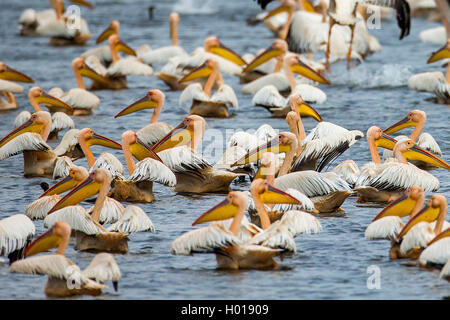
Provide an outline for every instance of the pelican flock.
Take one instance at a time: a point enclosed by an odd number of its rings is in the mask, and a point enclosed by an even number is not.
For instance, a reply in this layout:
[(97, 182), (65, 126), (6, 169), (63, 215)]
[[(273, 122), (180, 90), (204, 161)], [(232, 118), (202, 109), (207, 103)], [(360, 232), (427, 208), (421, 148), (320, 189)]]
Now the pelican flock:
[[(151, 274), (155, 259), (166, 259), (168, 283), (174, 270), (276, 270), (291, 274), (321, 257), (335, 255), (334, 259), (342, 259), (338, 234), (349, 232), (342, 226), (348, 219), (352, 224), (354, 257), (370, 246), (384, 250), (385, 255), (374, 259), (392, 260), (402, 270), (401, 260), (409, 259), (418, 270), (429, 269), (438, 281), (450, 280), (450, 224), (448, 220), (448, 116), (450, 100), (450, 5), (443, 1), (381, 0), (247, 0), (246, 6), (259, 14), (241, 22), (242, 12), (230, 21), (223, 20), (223, 12), (213, 13), (221, 25), (230, 24), (228, 35), (212, 25), (203, 39), (191, 28), (189, 14), (152, 8), (146, 31), (126, 15), (106, 21), (105, 15), (89, 16), (86, 11), (121, 5), (80, 1), (49, 0), (48, 6), (23, 10), (18, 20), (20, 32), (7, 36), (19, 44), (31, 36), (34, 51), (21, 58), (3, 56), (0, 65), (0, 166), (3, 210), (0, 216), (0, 274), (14, 280), (32, 283), (34, 278), (17, 274), (48, 275), (43, 293), (50, 297), (119, 295), (129, 287), (118, 290), (118, 281), (127, 282), (138, 271), (120, 270), (129, 267), (131, 255)], [(387, 49), (380, 46), (409, 37), (407, 41), (423, 41), (415, 68), (429, 71), (402, 77), (405, 90), (393, 97), (395, 108), (385, 97), (367, 98), (353, 92), (358, 77)], [(438, 30), (423, 30), (418, 39), (409, 34), (415, 19), (426, 18), (443, 24)], [(386, 38), (398, 27), (391, 40), (377, 39), (368, 24), (372, 13), (391, 29), (381, 31)], [(83, 50), (64, 51), (59, 61), (44, 61), (56, 46), (85, 46)], [(85, 17), (95, 19), (96, 37), (92, 37)], [(185, 258), (200, 253), (214, 254), (216, 263), (199, 257)], [(389, 52), (383, 58), (401, 54), (408, 60), (408, 51)], [(373, 90), (396, 87), (388, 80)], [(311, 250), (311, 243), (326, 238), (336, 244), (322, 242)], [(390, 246), (368, 240), (390, 239)], [(160, 34), (153, 30), (154, 24), (164, 25)], [(165, 242), (164, 252), (156, 245), (151, 242)], [(84, 14), (73, 16), (73, 5)], [(202, 28), (202, 18), (197, 18), (195, 28)], [(343, 77), (355, 81), (347, 88)], [(38, 51), (50, 44), (44, 56)], [(98, 154), (98, 145), (109, 150)], [(360, 210), (374, 214), (358, 216)], [(204, 273), (202, 277), (212, 277), (217, 273)], [(38, 44), (44, 36), (50, 43)], [(262, 282), (267, 273), (258, 274)]]

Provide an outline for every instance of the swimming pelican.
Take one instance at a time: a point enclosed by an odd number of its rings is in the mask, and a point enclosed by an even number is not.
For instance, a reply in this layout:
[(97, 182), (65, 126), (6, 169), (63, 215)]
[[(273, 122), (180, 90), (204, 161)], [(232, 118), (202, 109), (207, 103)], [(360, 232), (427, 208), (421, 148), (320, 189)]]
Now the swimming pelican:
[(31, 241), (35, 233), (35, 227), (33, 223), (26, 215), (20, 214), (16, 214), (0, 220), (0, 256), (7, 256), (11, 264), (14, 261), (23, 257), (24, 250)]
[[(439, 146), (433, 137), (428, 133), (422, 133), (423, 128), (425, 127), (426, 119), (426, 113), (421, 110), (413, 110), (408, 113), (406, 117), (394, 124), (387, 128), (383, 130), (384, 133), (389, 135), (393, 133), (408, 127), (414, 127), (414, 129), (410, 135), (409, 138), (416, 141), (417, 145), (429, 152), (437, 156), (442, 156), (441, 150)], [(429, 163), (418, 161), (413, 161), (411, 162), (420, 168), (427, 169), (433, 169), (437, 167), (427, 164)], [(383, 153), (383, 158), (389, 158), (393, 156), (389, 150), (385, 150)], [(398, 141), (401, 137), (396, 137)]]
[(373, 126), (367, 130), (367, 139), (372, 160), (361, 168), (361, 173), (355, 185), (355, 189), (361, 197), (357, 200), (363, 202), (367, 201), (380, 202), (390, 202), (401, 196), (402, 192), (413, 185), (417, 185), (424, 189), (426, 192), (439, 190), (440, 185), (438, 179), (427, 172), (418, 168), (414, 165), (406, 161), (408, 160), (421, 160), (439, 166), (443, 168), (450, 169), (450, 165), (441, 159), (429, 153), (416, 145), (414, 141), (408, 138), (396, 142), (393, 148), (394, 152), (395, 160), (389, 160), (382, 164), (377, 151), (377, 145), (386, 141), (385, 136), (380, 128)]
[[(122, 134), (122, 147), (130, 178), (125, 180), (116, 179), (108, 196), (120, 201), (135, 202), (151, 202), (154, 200), (153, 189), (153, 182), (158, 182), (167, 186), (174, 187), (177, 182), (175, 175), (150, 148), (146, 148), (146, 146), (139, 141), (137, 135), (134, 131), (128, 130)], [(140, 160), (138, 164), (134, 163), (131, 148), (135, 148), (134, 144), (140, 144), (135, 147), (144, 146), (145, 149), (152, 154), (152, 158), (148, 157)]]
[(281, 220), (271, 224), (263, 203), (298, 203), (298, 200), (267, 184), (261, 179), (253, 181), (251, 191), (262, 222), (263, 230), (244, 219), (247, 206), (247, 197), (244, 192), (234, 191), (229, 193), (226, 199), (203, 214), (192, 224), (194, 225), (210, 221), (223, 220), (233, 218), (228, 228), (222, 223), (212, 223), (207, 227), (187, 232), (171, 243), (171, 253), (175, 255), (191, 255), (195, 253), (215, 253), (219, 269), (268, 269), (276, 268), (279, 264), (272, 258), (288, 254), (292, 254), (296, 252), (294, 237), (301, 233), (320, 233), (321, 226), (317, 219), (302, 211), (291, 211), (285, 214)]
[(95, 77), (95, 71), (91, 69), (85, 64), (84, 59), (80, 58), (75, 58), (72, 62), (72, 67), (73, 71), (77, 84), (77, 88), (73, 88), (66, 92), (59, 88), (52, 88), (49, 92), (61, 100), (71, 105), (73, 109), (73, 115), (88, 115), (92, 114), (93, 110), (100, 104), (100, 99), (95, 95), (91, 92), (87, 91), (82, 77), (83, 72), (90, 75), (93, 74), (92, 77)]
[[(98, 168), (91, 172), (87, 178), (75, 188), (65, 195), (48, 213), (44, 221), (44, 226), (50, 227), (57, 221), (62, 221), (67, 222), (76, 233), (76, 249), (82, 251), (110, 252), (117, 253), (124, 253), (128, 252), (128, 234), (135, 232), (148, 231), (154, 232), (154, 227), (150, 219), (141, 208), (134, 205), (127, 206), (119, 220), (107, 228), (105, 228), (99, 224), (101, 211), (108, 193), (112, 179), (111, 175), (106, 169)], [(98, 195), (94, 205), (89, 212), (79, 205), (80, 202), (95, 195)]]
[[(127, 88), (127, 82), (126, 75), (139, 75), (148, 76), (153, 74), (153, 69), (149, 66), (139, 61), (136, 57), (136, 53), (120, 39), (117, 34), (113, 34), (108, 39), (113, 62), (106, 69), (97, 57), (93, 55), (87, 57), (85, 63), (97, 73), (107, 80), (95, 78), (92, 78), (93, 82), (91, 86), (90, 90), (97, 90), (106, 89), (117, 90)], [(118, 53), (119, 47), (121, 51), (125, 51), (131, 55), (120, 59)]]
[[(48, 296), (64, 297), (78, 295), (88, 295), (97, 296), (101, 294), (101, 290), (109, 287), (101, 283), (111, 280), (116, 290), (118, 281), (121, 277), (120, 270), (113, 256), (108, 254), (99, 254), (94, 257), (89, 265), (85, 270), (81, 271), (79, 267), (64, 255), (70, 240), (71, 228), (66, 222), (56, 222), (51, 229), (34, 240), (25, 250), (25, 259), (16, 261), (10, 265), (10, 272), (15, 273), (48, 275), (48, 279), (44, 289), (45, 294)], [(30, 256), (49, 250), (53, 248), (57, 248), (56, 254), (43, 255), (35, 257)]]
[(184, 56), (188, 54), (185, 51), (178, 43), (178, 26), (180, 19), (178, 13), (173, 12), (169, 15), (170, 31), (170, 36), (172, 40), (172, 45), (170, 46), (163, 47), (153, 50), (148, 46), (144, 45), (137, 49), (138, 56), (143, 62), (149, 65), (167, 63), (170, 58), (177, 56)]
[(216, 37), (208, 37), (204, 42), (204, 46), (198, 48), (188, 56), (180, 56), (172, 57), (156, 76), (165, 83), (173, 90), (184, 90), (190, 83), (180, 84), (178, 80), (182, 78), (193, 69), (201, 65), (209, 58), (215, 59), (219, 64), (220, 71), (228, 74), (237, 75), (241, 74), (242, 68), (246, 63), (246, 61), (242, 59), (242, 57), (226, 46)]
[(5, 110), (17, 109), (17, 103), (15, 98), (13, 94), (23, 92), (23, 87), (13, 82), (33, 83), (35, 81), (28, 76), (10, 67), (4, 62), (0, 62), (0, 111)]
[[(193, 83), (189, 85), (184, 89), (179, 98), (179, 102), (180, 106), (186, 105), (188, 102), (191, 104), (189, 113), (205, 117), (227, 118), (230, 117), (229, 107), (232, 108), (238, 108), (238, 101), (233, 89), (229, 85), (225, 84), (222, 76), (219, 70), (219, 65), (217, 61), (213, 59), (207, 59), (204, 64), (199, 67), (194, 69), (180, 80), (179, 81), (180, 83), (192, 81), (200, 77), (208, 77), (203, 89), (199, 83)], [(217, 91), (211, 96), (211, 92), (213, 85), (216, 81), (220, 85)]]
[(158, 122), (158, 119), (163, 107), (165, 99), (165, 94), (161, 91), (157, 89), (151, 89), (144, 97), (131, 104), (114, 116), (116, 118), (123, 116), (145, 109), (154, 109), (153, 114), (150, 120), (150, 123), (136, 132), (138, 137), (147, 145), (151, 147), (169, 133), (174, 128), (164, 122)]
[(347, 55), (347, 60), (350, 64), (355, 32), (355, 27), (358, 20), (356, 13), (358, 4), (370, 4), (382, 7), (388, 7), (396, 9), (396, 13), (398, 25), (401, 30), (400, 40), (409, 35), (410, 29), (410, 10), (408, 2), (404, 0), (387, 1), (383, 0), (329, 0), (328, 14), (329, 18), (329, 27), (326, 54), (326, 65), (329, 69), (330, 47), (331, 42), (330, 40), (333, 27), (336, 24), (350, 27), (351, 33), (349, 49)]
[(443, 228), (442, 227), (443, 231), (436, 235), (433, 240), (428, 243), (427, 246), (422, 252), (419, 257), (419, 262), (421, 266), (441, 267), (447, 264), (450, 258), (450, 227), (447, 228)]
[[(420, 91), (431, 92), (435, 94), (437, 98), (437, 102), (440, 104), (450, 104), (450, 71), (450, 64), (448, 64), (445, 76), (441, 71), (428, 72), (416, 74), (410, 77), (408, 81), (408, 87), (413, 90)], [(448, 39), (446, 44), (441, 48), (432, 54), (426, 63), (432, 63), (444, 59), (450, 58), (450, 39)]]

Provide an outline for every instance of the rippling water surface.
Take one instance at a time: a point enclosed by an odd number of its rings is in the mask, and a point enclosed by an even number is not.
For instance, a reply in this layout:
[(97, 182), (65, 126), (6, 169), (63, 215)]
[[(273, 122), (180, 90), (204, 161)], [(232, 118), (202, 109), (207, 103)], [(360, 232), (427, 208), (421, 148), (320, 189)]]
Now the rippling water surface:
[[(320, 219), (323, 230), (319, 235), (301, 235), (296, 238), (297, 254), (281, 262), (282, 269), (271, 271), (250, 271), (228, 272), (217, 270), (214, 255), (172, 256), (169, 251), (171, 242), (181, 234), (192, 229), (191, 224), (200, 214), (223, 199), (225, 195), (180, 195), (156, 183), (154, 190), (156, 200), (152, 204), (138, 205), (151, 217), (157, 232), (132, 234), (128, 254), (115, 256), (122, 273), (119, 292), (108, 289), (98, 299), (442, 299), (450, 294), (449, 283), (440, 279), (438, 270), (424, 270), (404, 261), (391, 261), (388, 255), (389, 241), (364, 241), (364, 230), (380, 209), (356, 206), (355, 198), (348, 198), (342, 207), (347, 212), (341, 217), (324, 217)], [(76, 86), (71, 67), (71, 60), (95, 44), (95, 39), (113, 18), (121, 22), (121, 38), (134, 48), (146, 43), (155, 48), (170, 44), (167, 16), (175, 8), (181, 17), (179, 28), (180, 44), (189, 52), (202, 45), (205, 37), (215, 35), (225, 44), (241, 54), (267, 47), (273, 40), (273, 34), (262, 25), (251, 27), (246, 24), (246, 19), (260, 11), (255, 2), (234, 0), (186, 1), (93, 0), (96, 10), (82, 9), (82, 15), (88, 22), (93, 37), (86, 47), (50, 48), (47, 38), (25, 38), (18, 35), (17, 21), (21, 12), (27, 8), (42, 10), (48, 7), (48, 1), (21, 0), (17, 1), (8, 0), (0, 12), (0, 59), (34, 78), (35, 84), (47, 90), (57, 85), (66, 90)], [(426, 65), (426, 59), (437, 47), (418, 41), (418, 32), (438, 24), (414, 18), (410, 36), (399, 43), (396, 20), (382, 21), (382, 30), (371, 30), (383, 47), (382, 51), (367, 58), (366, 62), (349, 71), (344, 63), (334, 65), (328, 77), (334, 85), (322, 88), (328, 96), (327, 103), (316, 107), (324, 119), (345, 127), (365, 132), (372, 125), (385, 127), (401, 119), (412, 109), (421, 109), (427, 112), (426, 131), (432, 134), (439, 143), (446, 161), (450, 152), (449, 108), (429, 101), (430, 94), (409, 91), (406, 85), (408, 77), (415, 73), (439, 68), (438, 64)], [(166, 101), (160, 120), (176, 126), (188, 111), (178, 107), (179, 91), (173, 92), (155, 77), (130, 76), (129, 89), (118, 91), (96, 91), (102, 102), (91, 117), (75, 117), (76, 128), (91, 127), (104, 136), (120, 141), (122, 132), (128, 129), (137, 130), (148, 123), (152, 113), (145, 111), (117, 119), (112, 118), (121, 109), (142, 96), (152, 87), (165, 91)], [(26, 206), (41, 194), (40, 182), (51, 180), (42, 178), (27, 179), (23, 178), (23, 160), (20, 155), (0, 162), (0, 219), (18, 213), (24, 213)], [(207, 119), (208, 129), (255, 129), (265, 122), (281, 130), (289, 130), (283, 119), (271, 119), (265, 110), (251, 105), (251, 96), (242, 96), (238, 79), (225, 74), (225, 81), (232, 85), (239, 98), (239, 110), (233, 119)], [(0, 299), (46, 299), (43, 290), (47, 277), (10, 274), (6, 263), (0, 261)], [(20, 109), (0, 113), (0, 137), (10, 132), (15, 117), (19, 111), (32, 109), (23, 93), (17, 96)], [(359, 166), (371, 160), (365, 138), (343, 154), (334, 165), (345, 159), (354, 159)], [(369, 265), (377, 265), (381, 271), (381, 290), (369, 290), (366, 285)], [(75, 251), (71, 245), (66, 255), (84, 269), (94, 255)], [(440, 169), (432, 172), (441, 182), (440, 192), (449, 197), (448, 173)], [(304, 120), (306, 130), (316, 125), (310, 117)], [(155, 5), (153, 20), (149, 20), (148, 5)], [(233, 189), (249, 189), (247, 183), (231, 185)], [(45, 230), (41, 220), (36, 225), (38, 235)], [(123, 155), (115, 150), (107, 150), (123, 161)], [(93, 150), (96, 156), (105, 150), (100, 147)], [(209, 160), (216, 161), (221, 154), (212, 154)], [(204, 149), (214, 142), (205, 138)], [(84, 158), (76, 164), (88, 166)], [(193, 11), (192, 6), (203, 7)]]

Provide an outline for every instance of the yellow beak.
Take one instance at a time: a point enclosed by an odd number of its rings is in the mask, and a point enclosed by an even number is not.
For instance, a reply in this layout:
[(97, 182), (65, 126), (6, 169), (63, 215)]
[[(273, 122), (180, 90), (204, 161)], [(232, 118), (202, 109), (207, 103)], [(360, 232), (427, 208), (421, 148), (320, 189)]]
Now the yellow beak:
[(447, 228), (447, 229), (438, 234), (435, 238), (428, 243), (427, 246), (429, 246), (434, 243), (438, 241), (447, 237), (450, 237), (450, 228)]
[(55, 234), (54, 234), (52, 229), (50, 229), (50, 230), (44, 233), (33, 241), (31, 244), (27, 246), (24, 252), (25, 257), (28, 257), (37, 254), (41, 252), (44, 252), (54, 248), (58, 247), (61, 241), (61, 237)]
[(91, 9), (94, 9), (95, 8), (93, 4), (88, 1), (84, 0), (69, 0), (72, 2), (80, 5), (85, 6)]
[(212, 68), (211, 68), (205, 63), (200, 66), (195, 68), (190, 72), (183, 77), (177, 82), (182, 83), (195, 80), (195, 79), (208, 77), (212, 72)]
[(156, 108), (158, 104), (154, 101), (150, 99), (152, 98), (147, 94), (147, 95), (133, 103), (128, 106), (121, 111), (113, 117), (115, 118), (130, 114), (144, 109), (152, 109)]
[(24, 133), (29, 132), (40, 133), (43, 127), (43, 125), (41, 124), (37, 124), (32, 121), (30, 119), (20, 126), (9, 133), (3, 138), (0, 141), (0, 147), (2, 147), (7, 143), (16, 137)]
[(381, 147), (386, 149), (393, 150), (394, 147), (397, 142), (397, 140), (388, 135), (384, 133), (382, 133), (381, 138), (375, 141), (375, 145), (378, 147)]
[(409, 215), (413, 209), (416, 204), (417, 201), (410, 198), (406, 195), (403, 195), (403, 196), (396, 200), (388, 204), (372, 221), (375, 221), (384, 217), (391, 216), (405, 217)]
[(447, 44), (445, 44), (445, 45), (435, 52), (433, 52), (427, 62), (428, 64), (431, 63), (441, 60), (450, 58), (450, 52), (447, 47)]
[(324, 77), (319, 73), (299, 60), (298, 63), (293, 64), (291, 67), (291, 71), (321, 84), (326, 84), (330, 85), (330, 82)]
[(405, 118), (387, 128), (382, 131), (386, 134), (391, 134), (393, 133), (401, 130), (408, 127), (416, 127), (418, 124), (418, 122), (415, 122), (411, 120), (407, 117), (405, 117)]
[(100, 191), (102, 184), (97, 182), (93, 178), (88, 177), (81, 183), (77, 187), (73, 189), (68, 193), (57, 203), (56, 202), (55, 206), (47, 213), (50, 214), (56, 211), (65, 207), (75, 205), (86, 199), (95, 195)]
[(118, 143), (106, 137), (96, 133), (95, 132), (91, 139), (90, 137), (87, 141), (87, 145), (90, 146), (94, 145), (98, 145), (113, 149), (117, 149), (121, 150), (122, 148), (121, 144)]
[(128, 54), (128, 55), (137, 56), (136, 52), (130, 47), (121, 40), (116, 44), (115, 48), (116, 48), (117, 52), (118, 51)]
[(273, 58), (277, 57), (283, 54), (282, 50), (276, 49), (271, 46), (259, 55), (252, 60), (246, 67), (243, 71), (244, 72), (248, 72), (254, 69)]
[(210, 47), (209, 51), (230, 61), (234, 63), (239, 66), (243, 66), (247, 64), (246, 63), (244, 59), (238, 54), (231, 49), (225, 46), (224, 46), (220, 41), (218, 46), (216, 46)]
[(162, 163), (163, 162), (157, 154), (147, 145), (141, 140), (138, 138), (136, 143), (130, 145), (130, 151), (135, 158), (139, 161), (140, 161), (146, 158), (151, 158), (161, 162)]
[(194, 225), (212, 221), (224, 220), (232, 218), (236, 215), (238, 211), (238, 207), (237, 207), (232, 204), (226, 199), (204, 213), (197, 219), (191, 224)]
[(298, 111), (301, 116), (309, 116), (313, 118), (317, 121), (320, 122), (322, 121), (322, 117), (320, 115), (311, 105), (304, 103), (302, 103), (302, 104), (298, 106)]
[(195, 133), (188, 129), (186, 125), (182, 122), (181, 124), (176, 127), (152, 147), (152, 149), (156, 154), (164, 150), (172, 148), (178, 146), (187, 145), (192, 139), (194, 134)]
[(60, 111), (69, 114), (73, 114), (73, 107), (63, 101), (53, 96), (52, 96), (45, 92), (41, 92), (43, 93), (35, 99), (38, 104), (44, 104), (49, 110), (52, 113)]
[(83, 67), (80, 69), (80, 73), (81, 75), (90, 79), (94, 81), (107, 84), (108, 82), (109, 84), (109, 80), (103, 76), (99, 74), (85, 63)]
[(231, 165), (231, 167), (243, 165), (251, 163), (255, 163), (260, 160), (263, 154), (267, 152), (272, 152), (276, 154), (281, 153), (288, 153), (290, 150), (290, 146), (286, 145), (281, 145), (278, 139), (276, 138), (263, 145), (258, 147), (250, 151), (244, 156)]
[(2, 72), (0, 72), (0, 79), (4, 80), (20, 82), (29, 83), (34, 83), (34, 80), (28, 76), (14, 69), (7, 66), (5, 70)]
[(434, 221), (438, 218), (440, 211), (440, 207), (436, 207), (436, 208), (426, 205), (422, 210), (409, 220), (407, 224), (406, 224), (397, 236), (398, 239), (400, 239), (406, 235), (413, 226), (420, 222), (429, 222), (429, 223)]
[(276, 188), (270, 185), (268, 185), (265, 192), (264, 192), (260, 195), (261, 199), (262, 202), (266, 204), (296, 204), (300, 205), (301, 201), (279, 189)]
[(107, 40), (110, 36), (116, 34), (116, 31), (113, 29), (109, 27), (103, 31), (99, 36), (96, 41), (96, 44), (98, 44), (102, 42)]
[(78, 181), (69, 176), (61, 180), (45, 191), (39, 198), (41, 198), (45, 196), (49, 196), (63, 193), (67, 191), (72, 189), (77, 186), (78, 182)]
[(415, 145), (415, 146), (412, 147), (407, 150), (409, 151), (404, 152), (403, 155), (406, 159), (411, 160), (418, 160), (429, 163), (429, 164), (440, 167), (445, 169), (450, 170), (450, 165), (446, 162), (438, 157)]

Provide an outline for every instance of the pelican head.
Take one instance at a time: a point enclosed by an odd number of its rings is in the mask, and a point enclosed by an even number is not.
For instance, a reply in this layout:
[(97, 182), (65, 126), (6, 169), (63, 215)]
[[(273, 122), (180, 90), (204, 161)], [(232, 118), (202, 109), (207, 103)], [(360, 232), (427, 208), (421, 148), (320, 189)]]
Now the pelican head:
[(249, 63), (248, 64), (243, 71), (248, 72), (254, 69), (273, 58), (279, 57), (285, 54), (288, 50), (288, 45), (286, 41), (281, 39), (277, 39), (271, 44), (272, 45), (258, 55)]
[(83, 142), (87, 144), (89, 146), (95, 145), (99, 145), (110, 148), (115, 149), (122, 149), (122, 146), (118, 143), (106, 137), (96, 133), (93, 129), (89, 128), (85, 128), (79, 131), (78, 140), (80, 143)]
[(109, 36), (108, 40), (110, 47), (110, 48), (114, 48), (117, 52), (118, 51), (128, 54), (128, 55), (137, 56), (137, 54), (134, 49), (133, 49), (121, 40), (118, 34), (113, 34)]
[(172, 12), (169, 16), (169, 22), (174, 23), (178, 23), (180, 21), (180, 17), (178, 13), (176, 12)]
[(449, 38), (444, 46), (443, 46), (435, 52), (434, 51), (428, 60), (427, 63), (432, 63), (441, 60), (450, 58), (450, 38)]
[(67, 245), (69, 241), (71, 232), (71, 228), (69, 224), (61, 221), (57, 221), (51, 228), (50, 230), (44, 233), (34, 240), (31, 244), (26, 247), (24, 252), (24, 256), (27, 257), (43, 252), (47, 251), (54, 248), (58, 248), (56, 253), (59, 254), (64, 255)]
[(419, 123), (423, 125), (426, 121), (426, 114), (424, 111), (418, 110), (411, 110), (407, 115), (407, 116), (398, 122), (387, 128), (382, 131), (387, 134), (391, 134), (393, 133), (401, 130), (408, 127), (416, 127)]
[(388, 204), (372, 221), (375, 221), (384, 217), (391, 216), (405, 217), (411, 214), (413, 210), (416, 207), (418, 200), (420, 208), (422, 206), (425, 198), (425, 193), (423, 189), (417, 185), (413, 185), (405, 191), (404, 195)]
[(28, 92), (28, 98), (31, 103), (44, 104), (51, 112), (55, 112), (60, 111), (69, 114), (73, 114), (73, 108), (69, 105), (63, 101), (49, 94), (42, 89), (38, 87), (31, 87)]
[[(447, 208), (447, 201), (446, 197), (440, 194), (433, 194), (427, 201), (425, 206), (417, 214), (413, 216), (403, 228), (397, 236), (398, 239), (400, 239), (406, 235), (409, 231), (414, 226), (420, 222), (428, 222), (430, 223), (438, 219), (440, 214), (446, 214)], [(437, 231), (440, 232), (440, 230)]]
[(140, 161), (144, 159), (149, 157), (156, 160), (163, 162), (160, 158), (150, 147), (137, 137), (137, 134), (131, 130), (126, 130), (122, 135), (122, 148), (124, 151), (128, 149), (134, 157)]
[(39, 111), (32, 114), (29, 120), (24, 123), (20, 126), (9, 133), (4, 137), (0, 141), (0, 148), (13, 139), (22, 134), (27, 132), (38, 133), (42, 135), (42, 133), (46, 127), (48, 129), (46, 134), (45, 140), (48, 136), (50, 129), (52, 121), (50, 113), (43, 111)]
[(45, 196), (49, 196), (63, 193), (77, 186), (81, 182), (89, 176), (88, 172), (86, 168), (79, 166), (71, 166), (71, 168), (67, 177), (63, 179), (56, 183), (44, 192), (39, 198), (41, 198)]
[(397, 140), (391, 137), (384, 132), (380, 128), (376, 126), (371, 126), (367, 131), (367, 139), (369, 143), (372, 142), (378, 147), (382, 147), (387, 149), (392, 150), (397, 142)]
[(321, 122), (322, 118), (318, 112), (310, 105), (304, 102), (300, 94), (296, 93), (297, 94), (292, 94), (289, 98), (289, 104), (291, 108), (292, 111), (297, 112), (298, 112), (299, 115), (304, 116), (309, 116), (315, 119), (316, 121)]
[(178, 146), (186, 145), (191, 143), (191, 148), (195, 148), (196, 144), (199, 142), (202, 137), (206, 127), (206, 122), (203, 117), (196, 115), (189, 115), (176, 127), (172, 130), (164, 137), (157, 143), (152, 148), (154, 152), (158, 153), (161, 151)]
[(217, 37), (208, 37), (204, 42), (204, 50), (222, 57), (227, 60), (234, 63), (239, 66), (242, 66), (246, 64), (245, 60), (239, 55), (235, 52), (221, 43)]
[(203, 64), (198, 67), (195, 68), (177, 82), (182, 83), (194, 80), (200, 78), (207, 77), (214, 71), (220, 70), (219, 69), (219, 64), (215, 59), (209, 58)]
[(436, 156), (423, 149), (416, 145), (414, 140), (407, 138), (401, 140), (396, 143), (393, 150), (395, 155), (397, 153), (402, 153), (403, 157), (408, 160), (418, 160), (429, 163), (429, 164), (440, 167), (445, 169), (450, 170), (450, 164)]
[(165, 94), (161, 91), (157, 89), (153, 89), (148, 91), (146, 95), (142, 98), (134, 102), (122, 110), (113, 117), (116, 118), (133, 113), (140, 110), (147, 109), (151, 109), (162, 108), (165, 100)]
[(6, 64), (4, 62), (0, 62), (0, 79), (4, 80), (20, 82), (29, 83), (33, 83), (34, 81), (33, 79), (26, 75), (10, 67)]
[(281, 5), (274, 9), (268, 12), (266, 16), (262, 19), (265, 20), (266, 20), (270, 18), (283, 12), (288, 12), (286, 13), (292, 14), (296, 9), (296, 3), (292, 0), (284, 0), (281, 4)]
[(99, 74), (93, 69), (86, 64), (84, 59), (80, 57), (78, 57), (72, 60), (72, 67), (74, 71), (75, 72), (79, 72), (80, 75), (91, 79), (92, 80), (103, 83), (108, 83), (109, 81), (103, 76)]
[(250, 192), (253, 198), (259, 197), (262, 202), (266, 204), (294, 204), (301, 205), (301, 201), (281, 190), (271, 185), (266, 181), (262, 179), (254, 179), (250, 187)]
[(96, 42), (96, 44), (98, 44), (108, 39), (111, 35), (115, 34), (119, 34), (120, 28), (120, 22), (116, 20), (112, 20), (114, 21), (111, 21), (107, 29), (104, 30), (97, 39)]
[(285, 55), (284, 62), (285, 66), (290, 69), (290, 71), (300, 75), (318, 83), (322, 84), (326, 84), (330, 85), (330, 82), (318, 72), (302, 62), (296, 54), (290, 53)]
[(256, 148), (250, 151), (240, 159), (231, 165), (231, 167), (238, 166), (251, 163), (255, 163), (260, 160), (263, 154), (268, 152), (272, 152), (276, 154), (281, 153), (289, 153), (290, 150), (296, 150), (298, 142), (295, 134), (288, 132), (281, 132), (273, 139), (267, 143)]
[(279, 167), (279, 163), (278, 159), (274, 153), (270, 152), (265, 152), (261, 157), (260, 166), (253, 180), (258, 179), (266, 179), (272, 184), (278, 168)]

